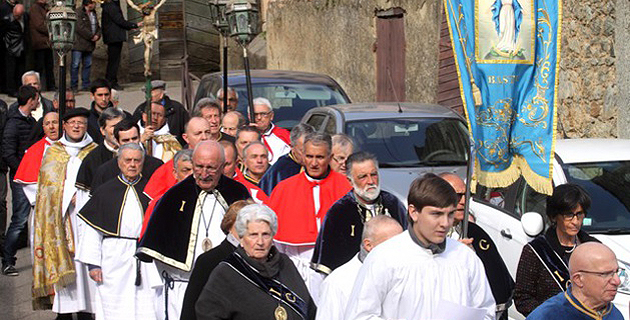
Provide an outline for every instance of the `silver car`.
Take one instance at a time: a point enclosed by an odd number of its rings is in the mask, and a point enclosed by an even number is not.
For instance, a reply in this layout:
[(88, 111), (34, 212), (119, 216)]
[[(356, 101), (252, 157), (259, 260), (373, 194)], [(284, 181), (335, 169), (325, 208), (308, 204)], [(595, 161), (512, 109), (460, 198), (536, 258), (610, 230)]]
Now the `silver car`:
[(344, 133), (353, 138), (359, 149), (377, 155), (380, 167), (380, 180), (382, 188), (392, 193), (405, 203), (411, 182), (420, 175), (429, 172), (438, 173), (449, 171), (464, 177), (466, 173), (468, 134), (464, 120), (460, 115), (445, 107), (436, 105), (413, 103), (357, 103), (313, 108), (304, 115), (301, 122), (310, 124), (318, 131), (331, 134)]

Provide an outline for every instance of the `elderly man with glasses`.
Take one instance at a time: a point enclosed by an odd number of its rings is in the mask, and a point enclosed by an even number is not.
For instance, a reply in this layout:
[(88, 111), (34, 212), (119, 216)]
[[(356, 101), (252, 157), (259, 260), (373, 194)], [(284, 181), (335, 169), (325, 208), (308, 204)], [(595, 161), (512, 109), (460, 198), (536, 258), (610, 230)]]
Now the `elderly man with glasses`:
[(576, 248), (569, 261), (569, 268), (571, 284), (565, 292), (561, 292), (546, 301), (532, 312), (526, 320), (550, 319), (561, 320), (565, 319), (578, 320), (584, 319), (623, 320), (622, 313), (610, 302), (615, 298), (620, 282), (620, 274), (625, 271), (619, 268), (615, 254), (605, 245), (595, 242), (589, 242), (580, 245)]
[(273, 123), (274, 115), (273, 109), (270, 101), (265, 98), (257, 98), (253, 100), (254, 107), (255, 125), (262, 134), (261, 139), (269, 151), (269, 162), (271, 166), (282, 156), (290, 152), (291, 148), (290, 132), (283, 128), (278, 127)]

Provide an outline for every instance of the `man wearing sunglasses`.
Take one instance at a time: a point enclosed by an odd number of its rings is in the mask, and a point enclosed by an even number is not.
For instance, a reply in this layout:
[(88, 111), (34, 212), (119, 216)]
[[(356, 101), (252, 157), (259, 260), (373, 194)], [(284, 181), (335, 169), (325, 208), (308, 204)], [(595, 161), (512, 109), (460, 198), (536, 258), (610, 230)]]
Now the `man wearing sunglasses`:
[(526, 320), (551, 319), (559, 320), (568, 319), (576, 320), (587, 319), (620, 320), (624, 318), (619, 310), (611, 303), (617, 293), (617, 289), (621, 283), (619, 275), (626, 270), (619, 269), (615, 254), (606, 246), (597, 242), (589, 242), (580, 245), (576, 248), (569, 261), (569, 270), (571, 277), (571, 284), (565, 292), (561, 292), (543, 303), (528, 316)]

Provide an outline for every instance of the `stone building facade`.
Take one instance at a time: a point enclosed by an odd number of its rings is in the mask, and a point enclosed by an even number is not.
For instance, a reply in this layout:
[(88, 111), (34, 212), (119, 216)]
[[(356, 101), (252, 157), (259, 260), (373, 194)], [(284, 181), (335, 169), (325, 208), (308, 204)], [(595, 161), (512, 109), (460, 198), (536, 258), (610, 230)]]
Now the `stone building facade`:
[[(269, 3), (266, 14), (267, 68), (297, 70), (324, 73), (333, 77), (345, 88), (353, 101), (374, 101), (376, 88), (376, 66), (373, 48), (376, 40), (376, 12), (393, 8), (402, 8), (404, 12), (406, 51), (406, 101), (437, 103), (438, 84), (440, 27), (443, 13), (443, 2), (438, 0), (277, 0)], [(630, 73), (630, 2), (623, 0), (563, 0), (563, 15), (560, 74), (558, 97), (558, 137), (611, 137), (630, 138), (630, 111), (626, 106), (626, 101), (630, 101), (630, 79), (626, 75)]]

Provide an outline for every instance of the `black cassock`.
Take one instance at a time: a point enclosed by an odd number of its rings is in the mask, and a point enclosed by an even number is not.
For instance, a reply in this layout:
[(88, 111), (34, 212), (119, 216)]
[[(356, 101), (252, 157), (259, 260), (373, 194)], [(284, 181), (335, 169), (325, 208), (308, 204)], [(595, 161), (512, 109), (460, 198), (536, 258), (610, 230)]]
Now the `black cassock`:
[[(351, 191), (334, 203), (327, 213), (317, 238), (313, 256), (311, 263), (311, 267), (317, 271), (328, 274), (351, 259), (360, 249), (362, 233), (366, 219), (366, 214), (367, 208), (358, 204), (352, 189)], [(405, 230), (407, 226), (407, 212), (403, 203), (390, 193), (382, 190), (376, 203), (380, 208), (377, 214), (385, 214), (390, 216), (399, 222)]]
[[(191, 235), (193, 220), (198, 197), (202, 190), (197, 186), (193, 174), (168, 190), (158, 202), (151, 216), (144, 234), (139, 243), (139, 247), (136, 255), (141, 260), (147, 262), (157, 259), (164, 263), (184, 271), (190, 271), (194, 262), (194, 251), (197, 235)], [(222, 175), (215, 190), (219, 193), (228, 206), (236, 201), (249, 199), (250, 195), (246, 187), (231, 179)], [(197, 226), (194, 226), (196, 232)]]
[[(77, 188), (87, 191), (92, 190), (92, 181), (99, 167), (106, 162), (116, 157), (116, 153), (108, 149), (103, 142), (88, 154), (82, 162), (78, 172), (75, 184)], [(121, 172), (119, 170), (112, 178)]]

